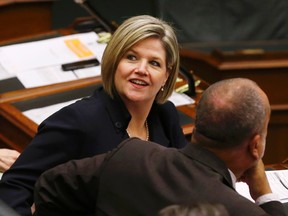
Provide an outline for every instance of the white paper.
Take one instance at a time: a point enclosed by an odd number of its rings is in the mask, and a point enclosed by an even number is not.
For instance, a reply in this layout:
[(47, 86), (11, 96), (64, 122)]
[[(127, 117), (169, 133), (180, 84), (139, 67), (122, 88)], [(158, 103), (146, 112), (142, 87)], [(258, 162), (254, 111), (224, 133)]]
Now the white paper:
[(40, 123), (48, 117), (62, 108), (71, 104), (77, 101), (79, 99), (74, 99), (76, 100), (72, 100), (48, 106), (39, 108), (31, 109), (23, 112), (24, 115), (39, 125)]
[(11, 45), (0, 47), (0, 80), (12, 77), (17, 77), (27, 89), (29, 88), (69, 81), (81, 78), (96, 76), (100, 76), (100, 66), (95, 70), (92, 68), (87, 68), (79, 70), (75, 70), (74, 74), (69, 72), (63, 72), (61, 68), (61, 64), (80, 61), (95, 58), (97, 58), (101, 64), (102, 57), (106, 44), (101, 44), (97, 42), (99, 36), (94, 32), (87, 33), (81, 33), (49, 39), (32, 42)]
[(174, 103), (175, 106), (180, 106), (190, 104), (194, 104), (195, 102), (192, 98), (187, 95), (183, 93), (178, 93), (174, 91), (171, 96), (170, 96), (168, 100), (169, 100)]
[(57, 66), (50, 66), (41, 68), (37, 68), (17, 73), (17, 77), (21, 82), (24, 86), (25, 88), (29, 88), (42, 86), (47, 85), (63, 82), (75, 80), (77, 79), (77, 76), (71, 71), (66, 71), (64, 72), (59, 65), (55, 65)]
[(96, 67), (92, 67), (80, 69), (74, 71), (74, 72), (77, 77), (77, 78), (81, 79), (82, 78), (86, 78), (90, 77), (99, 76), (101, 75), (101, 66), (94, 66)]
[[(104, 45), (96, 43), (98, 38), (97, 34), (93, 32), (77, 34), (38, 41), (12, 45), (4, 46), (0, 48), (0, 62), (3, 67), (10, 73), (17, 73), (22, 71), (26, 71), (30, 69), (55, 65), (87, 59), (92, 58), (96, 56), (93, 51), (97, 52), (97, 56), (99, 56), (98, 52), (102, 52), (103, 46)], [(82, 45), (83, 45), (93, 53), (89, 56), (80, 57), (70, 48), (68, 47), (66, 42), (72, 40), (79, 40)], [(101, 49), (101, 51), (97, 51), (98, 45)]]
[(0, 80), (8, 79), (9, 78), (14, 77), (14, 75), (10, 73), (9, 73), (3, 68), (1, 64), (0, 65)]
[[(274, 170), (272, 171), (266, 171), (266, 173), (272, 192), (277, 195), (281, 202), (286, 203), (288, 202), (288, 170)], [(253, 201), (254, 202), (250, 195), (248, 185), (245, 183), (241, 182), (237, 182), (236, 185), (236, 191), (243, 196)], [(282, 180), (282, 184), (281, 182)]]
[(288, 170), (278, 170), (276, 171), (266, 171), (266, 174), (270, 184), (270, 186), (273, 192), (277, 194), (281, 201), (286, 202), (288, 202)]

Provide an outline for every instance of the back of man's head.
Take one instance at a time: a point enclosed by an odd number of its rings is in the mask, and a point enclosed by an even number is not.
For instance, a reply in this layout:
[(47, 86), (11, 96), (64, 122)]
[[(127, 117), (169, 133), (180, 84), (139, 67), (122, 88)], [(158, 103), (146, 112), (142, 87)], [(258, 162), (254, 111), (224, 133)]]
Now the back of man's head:
[(248, 79), (240, 78), (234, 78), (220, 81), (210, 86), (203, 94), (197, 106), (197, 111), (196, 115), (195, 128), (196, 133), (200, 134), (210, 140), (214, 147), (221, 148), (233, 147), (241, 144), (244, 140), (257, 133), (260, 134), (265, 126), (265, 122), (270, 112), (270, 108), (268, 99), (264, 92), (259, 87), (256, 83)]

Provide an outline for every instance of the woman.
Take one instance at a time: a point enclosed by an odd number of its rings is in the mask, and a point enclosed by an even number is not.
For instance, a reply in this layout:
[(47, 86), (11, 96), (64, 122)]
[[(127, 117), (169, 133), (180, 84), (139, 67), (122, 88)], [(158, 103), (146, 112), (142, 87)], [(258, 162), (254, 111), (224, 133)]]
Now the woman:
[(33, 190), (35, 182), (42, 172), (58, 164), (74, 159), (78, 159), (103, 153), (113, 149), (125, 139), (131, 136), (139, 137), (144, 140), (150, 140), (165, 146), (180, 148), (186, 144), (186, 140), (179, 123), (176, 107), (170, 102), (166, 101), (173, 91), (175, 82), (178, 75), (179, 57), (177, 40), (172, 28), (164, 22), (153, 17), (144, 15), (133, 17), (127, 20), (117, 29), (103, 53), (102, 64), (102, 72), (103, 87), (98, 88), (91, 97), (85, 98), (60, 110), (42, 122), (35, 137), (27, 148), (23, 152), (12, 167), (3, 176), (0, 185), (0, 199), (2, 199), (22, 215), (31, 215), (30, 207), (33, 202)]

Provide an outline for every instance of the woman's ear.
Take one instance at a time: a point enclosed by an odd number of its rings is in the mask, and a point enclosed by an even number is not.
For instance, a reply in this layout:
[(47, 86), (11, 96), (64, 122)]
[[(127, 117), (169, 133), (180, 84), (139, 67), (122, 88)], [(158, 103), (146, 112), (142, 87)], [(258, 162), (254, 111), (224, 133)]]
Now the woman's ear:
[(165, 80), (163, 84), (164, 86), (166, 83), (166, 82), (168, 79), (170, 75), (170, 71), (168, 70), (166, 71)]

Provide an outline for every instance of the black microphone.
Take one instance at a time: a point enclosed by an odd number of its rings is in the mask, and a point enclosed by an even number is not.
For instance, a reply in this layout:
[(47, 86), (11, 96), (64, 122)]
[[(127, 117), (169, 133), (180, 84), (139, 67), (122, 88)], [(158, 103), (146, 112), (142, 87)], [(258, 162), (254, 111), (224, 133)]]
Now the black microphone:
[(180, 71), (179, 69), (180, 75), (181, 73), (186, 80), (188, 84), (188, 90), (185, 92), (183, 92), (189, 96), (194, 96), (196, 95), (195, 82), (192, 72), (191, 74), (187, 69), (182, 66), (180, 66)]
[(84, 0), (74, 0), (74, 2), (82, 6), (93, 18), (103, 26), (105, 30), (111, 33), (113, 33), (115, 30), (115, 28), (108, 24), (109, 22), (104, 19), (96, 10), (88, 1)]

